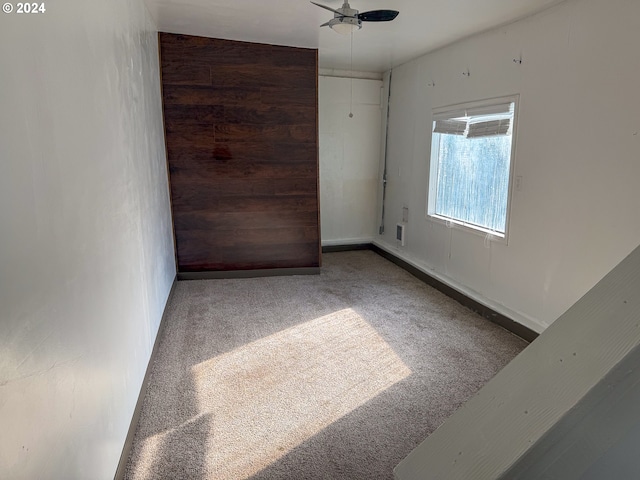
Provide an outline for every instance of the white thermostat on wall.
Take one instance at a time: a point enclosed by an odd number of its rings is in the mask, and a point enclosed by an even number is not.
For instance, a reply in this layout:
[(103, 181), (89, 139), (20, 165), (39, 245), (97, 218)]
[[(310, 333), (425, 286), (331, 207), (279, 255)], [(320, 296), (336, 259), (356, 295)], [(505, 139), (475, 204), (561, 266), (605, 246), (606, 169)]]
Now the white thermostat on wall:
[(400, 246), (405, 246), (405, 226), (406, 225), (398, 223), (400, 224), (397, 224), (396, 233), (396, 239), (400, 244)]

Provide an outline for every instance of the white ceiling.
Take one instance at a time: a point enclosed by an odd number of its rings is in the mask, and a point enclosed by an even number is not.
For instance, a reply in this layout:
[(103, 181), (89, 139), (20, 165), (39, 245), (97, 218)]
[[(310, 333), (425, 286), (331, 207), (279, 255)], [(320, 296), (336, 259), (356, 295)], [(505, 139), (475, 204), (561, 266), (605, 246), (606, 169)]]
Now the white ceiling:
[[(459, 39), (540, 11), (563, 0), (351, 0), (351, 7), (361, 11), (391, 9), (401, 11), (395, 21), (384, 23), (364, 22), (362, 30), (353, 33), (353, 71), (382, 72)], [(145, 0), (160, 31), (290, 46), (319, 48), (319, 68), (345, 70), (350, 70), (349, 36), (339, 35), (328, 27), (319, 28), (320, 24), (332, 18), (332, 13), (311, 4), (306, 0)], [(317, 1), (334, 9), (342, 6), (342, 0)]]

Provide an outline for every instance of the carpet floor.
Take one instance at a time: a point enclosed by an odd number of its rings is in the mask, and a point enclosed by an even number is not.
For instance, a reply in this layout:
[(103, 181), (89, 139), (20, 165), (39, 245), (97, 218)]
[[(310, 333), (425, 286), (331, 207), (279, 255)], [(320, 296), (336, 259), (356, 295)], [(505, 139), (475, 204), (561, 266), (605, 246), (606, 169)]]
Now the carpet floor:
[(131, 480), (153, 479), (393, 479), (392, 468), (446, 419), (527, 345), (524, 341), (474, 313), (369, 250), (324, 254), (321, 275), (228, 280), (179, 281), (167, 311), (166, 323), (150, 373), (149, 382), (125, 476)]

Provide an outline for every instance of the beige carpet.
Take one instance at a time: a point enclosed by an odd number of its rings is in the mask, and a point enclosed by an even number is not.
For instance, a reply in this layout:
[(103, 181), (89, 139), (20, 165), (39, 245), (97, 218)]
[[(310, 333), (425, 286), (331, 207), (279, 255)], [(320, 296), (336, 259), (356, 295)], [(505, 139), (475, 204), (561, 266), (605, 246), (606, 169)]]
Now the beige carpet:
[(322, 275), (252, 279), (179, 282), (168, 310), (167, 324), (159, 346), (127, 470), (127, 479), (393, 479), (392, 468), (527, 345), (523, 341), (461, 306), (371, 251), (324, 254)]

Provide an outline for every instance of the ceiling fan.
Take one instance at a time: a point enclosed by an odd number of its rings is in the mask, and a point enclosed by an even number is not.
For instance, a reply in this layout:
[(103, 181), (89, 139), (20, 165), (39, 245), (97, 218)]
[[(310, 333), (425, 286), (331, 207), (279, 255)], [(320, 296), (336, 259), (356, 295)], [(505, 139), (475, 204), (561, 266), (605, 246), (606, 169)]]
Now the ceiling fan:
[(328, 26), (338, 33), (347, 34), (362, 28), (362, 21), (379, 22), (391, 21), (396, 18), (399, 12), (394, 10), (375, 10), (361, 13), (357, 10), (351, 8), (347, 0), (345, 0), (341, 8), (336, 9), (311, 1), (311, 3), (334, 13), (334, 18), (320, 26)]

